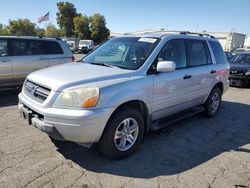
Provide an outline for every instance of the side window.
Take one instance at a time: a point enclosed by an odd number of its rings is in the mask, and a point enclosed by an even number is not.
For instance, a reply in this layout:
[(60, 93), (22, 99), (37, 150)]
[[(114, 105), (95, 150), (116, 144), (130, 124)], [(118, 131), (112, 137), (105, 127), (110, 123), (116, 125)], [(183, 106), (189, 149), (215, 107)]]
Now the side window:
[(219, 42), (211, 41), (209, 41), (209, 43), (213, 52), (213, 53), (215, 57), (216, 63), (222, 63), (226, 62), (226, 58), (222, 48)]
[(15, 56), (27, 55), (28, 43), (26, 40), (11, 40), (11, 53), (14, 57)]
[(30, 40), (29, 43), (29, 48), (27, 50), (27, 55), (42, 55), (46, 53), (44, 52), (45, 50), (44, 42), (43, 41), (35, 40)]
[(172, 40), (168, 42), (167, 43), (163, 48), (159, 54), (158, 57), (158, 62), (161, 61), (174, 61), (176, 64), (176, 68), (183, 68), (187, 66), (186, 55), (186, 51), (185, 42), (184, 40), (180, 40), (176, 39), (178, 40)]
[(204, 42), (200, 40), (188, 40), (188, 48), (190, 64), (191, 68), (193, 66), (205, 65), (209, 63), (209, 57), (207, 53), (207, 49)]
[(8, 53), (6, 52), (8, 52), (7, 47), (7, 40), (5, 39), (0, 39), (0, 57), (7, 56)]
[(47, 41), (46, 44), (46, 54), (52, 54), (50, 55), (55, 54), (63, 54), (63, 51), (61, 47), (58, 42), (51, 41)]

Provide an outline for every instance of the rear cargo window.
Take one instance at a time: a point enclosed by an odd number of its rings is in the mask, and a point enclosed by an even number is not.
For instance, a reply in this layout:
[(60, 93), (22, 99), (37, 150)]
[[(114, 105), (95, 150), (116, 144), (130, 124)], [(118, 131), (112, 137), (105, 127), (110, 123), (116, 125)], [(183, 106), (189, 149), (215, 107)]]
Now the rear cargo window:
[(213, 52), (216, 62), (216, 63), (220, 64), (218, 63), (225, 63), (226, 61), (226, 57), (224, 52), (219, 42), (211, 41), (209, 41), (209, 43)]
[(61, 47), (58, 42), (51, 41), (47, 41), (46, 44), (47, 48), (46, 49), (46, 54), (63, 54), (63, 51)]

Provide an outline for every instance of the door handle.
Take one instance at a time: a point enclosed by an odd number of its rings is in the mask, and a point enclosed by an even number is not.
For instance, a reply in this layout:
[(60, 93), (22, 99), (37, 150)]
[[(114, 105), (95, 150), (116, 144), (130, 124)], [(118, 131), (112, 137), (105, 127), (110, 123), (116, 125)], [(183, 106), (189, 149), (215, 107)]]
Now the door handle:
[(188, 79), (192, 78), (192, 75), (190, 75), (186, 74), (183, 78), (184, 79)]
[(216, 73), (216, 70), (212, 70), (211, 69), (210, 74), (212, 74)]

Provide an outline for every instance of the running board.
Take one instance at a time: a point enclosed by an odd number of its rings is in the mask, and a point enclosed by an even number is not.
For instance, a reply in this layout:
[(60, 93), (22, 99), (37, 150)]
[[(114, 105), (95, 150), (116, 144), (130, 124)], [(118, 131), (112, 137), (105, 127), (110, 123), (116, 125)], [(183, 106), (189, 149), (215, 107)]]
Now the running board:
[(193, 116), (202, 112), (205, 110), (204, 108), (199, 106), (200, 107), (196, 107), (186, 110), (180, 112), (163, 118), (152, 122), (150, 126), (150, 129), (154, 131), (161, 129), (171, 124), (176, 122), (187, 118)]

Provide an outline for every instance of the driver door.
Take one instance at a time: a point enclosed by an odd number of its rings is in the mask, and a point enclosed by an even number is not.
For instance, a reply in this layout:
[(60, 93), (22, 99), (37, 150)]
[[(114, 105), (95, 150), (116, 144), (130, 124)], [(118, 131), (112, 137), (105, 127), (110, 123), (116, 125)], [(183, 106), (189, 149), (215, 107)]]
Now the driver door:
[(152, 102), (153, 114), (153, 120), (159, 119), (164, 117), (186, 109), (191, 106), (190, 99), (191, 90), (190, 92), (191, 79), (192, 80), (189, 76), (189, 72), (187, 66), (187, 61), (185, 40), (181, 39), (176, 39), (168, 41), (159, 54), (157, 61), (174, 61), (176, 65), (176, 70), (172, 72), (163, 72), (153, 75), (153, 80), (154, 84), (153, 89), (153, 98)]

